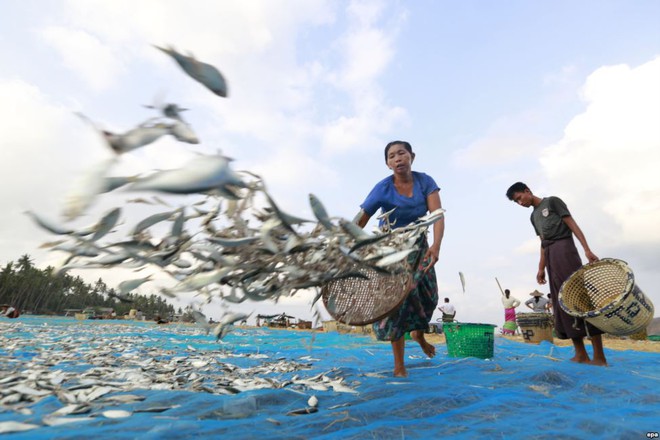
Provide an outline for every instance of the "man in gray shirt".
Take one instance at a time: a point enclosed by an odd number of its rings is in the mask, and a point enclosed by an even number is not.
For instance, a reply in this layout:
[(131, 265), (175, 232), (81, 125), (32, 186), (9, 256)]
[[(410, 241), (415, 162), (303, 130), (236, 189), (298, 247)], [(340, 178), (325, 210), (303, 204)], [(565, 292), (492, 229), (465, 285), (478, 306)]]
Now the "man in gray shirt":
[[(583, 320), (577, 326), (574, 318), (565, 312), (559, 305), (559, 291), (563, 283), (571, 274), (583, 265), (573, 239), (573, 235), (578, 239), (589, 262), (598, 261), (598, 257), (590, 250), (584, 235), (570, 213), (565, 203), (557, 197), (541, 198), (533, 194), (526, 184), (517, 181), (506, 191), (507, 198), (526, 208), (534, 207), (530, 219), (535, 230), (541, 241), (540, 260), (536, 278), (539, 284), (545, 284), (547, 270), (550, 287), (556, 335), (560, 339), (571, 339), (575, 350), (575, 356), (570, 360), (580, 363), (589, 363), (595, 365), (607, 365), (602, 343), (602, 331)], [(584, 339), (587, 335), (591, 336), (593, 351), (593, 359), (590, 359), (584, 344)]]

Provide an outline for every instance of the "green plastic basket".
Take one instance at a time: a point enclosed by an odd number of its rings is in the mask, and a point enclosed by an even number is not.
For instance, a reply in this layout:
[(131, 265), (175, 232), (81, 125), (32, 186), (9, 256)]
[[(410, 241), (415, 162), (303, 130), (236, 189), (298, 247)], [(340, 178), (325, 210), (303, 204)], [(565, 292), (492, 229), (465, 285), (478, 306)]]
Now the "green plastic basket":
[(446, 336), (446, 341), (449, 357), (475, 357), (484, 359), (493, 357), (494, 349), (494, 329), (496, 325), (489, 324), (469, 323), (463, 323), (453, 322), (453, 323), (443, 323), (443, 329)]

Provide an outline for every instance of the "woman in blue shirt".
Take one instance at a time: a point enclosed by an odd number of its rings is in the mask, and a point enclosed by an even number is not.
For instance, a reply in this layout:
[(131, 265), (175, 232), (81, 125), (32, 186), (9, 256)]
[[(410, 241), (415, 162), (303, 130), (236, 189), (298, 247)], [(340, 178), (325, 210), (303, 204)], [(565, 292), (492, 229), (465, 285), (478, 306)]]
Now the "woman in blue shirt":
[[(441, 208), (439, 189), (433, 178), (423, 173), (412, 171), (412, 166), (415, 156), (410, 143), (402, 141), (392, 141), (385, 148), (385, 162), (393, 174), (378, 182), (362, 204), (356, 222), (361, 227), (365, 226), (379, 208), (383, 212), (393, 211), (388, 217), (390, 225), (394, 228), (406, 226), (427, 213)], [(415, 269), (414, 279), (415, 285), (400, 307), (389, 316), (373, 324), (377, 339), (391, 341), (394, 358), (394, 376), (405, 377), (407, 373), (404, 365), (405, 333), (410, 332), (412, 339), (418, 342), (425, 354), (430, 357), (435, 356), (435, 347), (426, 341), (424, 335), (438, 302), (437, 284), (434, 266), (438, 259), (444, 231), (444, 218), (433, 224), (433, 244), (429, 247), (424, 236), (419, 250), (423, 253), (422, 264)], [(415, 259), (413, 254), (408, 261), (412, 263)], [(381, 219), (379, 224), (383, 226), (386, 219)]]

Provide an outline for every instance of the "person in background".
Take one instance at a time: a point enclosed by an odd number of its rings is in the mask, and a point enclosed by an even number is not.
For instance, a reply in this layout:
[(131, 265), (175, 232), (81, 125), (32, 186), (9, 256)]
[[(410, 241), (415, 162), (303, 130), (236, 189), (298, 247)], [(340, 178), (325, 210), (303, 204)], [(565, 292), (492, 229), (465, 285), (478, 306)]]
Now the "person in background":
[(547, 299), (548, 301), (546, 305), (546, 309), (548, 313), (552, 314), (553, 313), (552, 300), (552, 294), (550, 293), (547, 294)]
[(6, 317), (12, 319), (18, 318), (20, 315), (19, 311), (17, 309), (10, 305), (3, 305), (2, 308), (1, 314)]
[(533, 297), (524, 302), (526, 303), (524, 304), (534, 312), (538, 313), (547, 312), (547, 306), (549, 301), (544, 297), (542, 293), (537, 290), (529, 294)]
[[(559, 291), (563, 282), (583, 265), (572, 236), (577, 238), (583, 249), (589, 263), (598, 261), (598, 257), (592, 252), (582, 231), (561, 199), (553, 196), (544, 198), (534, 195), (527, 185), (522, 182), (516, 182), (508, 188), (506, 195), (508, 199), (526, 208), (532, 207), (531, 221), (536, 233), (541, 240), (540, 257), (536, 279), (539, 284), (546, 284), (546, 269), (549, 282), (556, 335), (560, 339), (571, 339), (575, 350), (575, 354), (571, 361), (603, 366), (607, 363), (603, 348), (602, 336), (604, 332), (585, 321), (572, 317), (559, 306)], [(593, 351), (593, 359), (590, 359), (584, 344), (584, 336), (591, 336)]]
[(442, 312), (442, 322), (453, 322), (455, 318), (456, 314), (456, 310), (454, 305), (450, 303), (449, 298), (444, 298), (444, 304), (437, 309)]
[[(409, 142), (394, 141), (387, 144), (384, 151), (385, 161), (392, 174), (376, 184), (363, 203), (355, 221), (363, 229), (379, 208), (383, 213), (393, 211), (389, 217), (390, 224), (397, 228), (406, 226), (426, 214), (441, 208), (439, 188), (434, 179), (425, 173), (412, 171), (412, 164), (416, 156)], [(413, 269), (414, 286), (399, 308), (387, 317), (373, 324), (376, 339), (391, 341), (394, 360), (394, 376), (403, 377), (408, 376), (404, 364), (405, 334), (410, 331), (411, 338), (417, 342), (428, 357), (435, 357), (435, 347), (427, 342), (424, 335), (429, 328), (429, 324), (438, 302), (437, 283), (434, 266), (437, 262), (444, 233), (444, 218), (433, 224), (433, 243), (429, 247), (425, 235), (420, 239), (421, 264)], [(409, 256), (408, 262), (413, 265), (417, 257), (415, 252)], [(385, 219), (381, 219), (380, 226), (385, 226)]]
[(505, 320), (504, 324), (502, 328), (502, 333), (507, 334), (514, 335), (517, 328), (515, 308), (520, 305), (520, 301), (516, 298), (511, 296), (509, 289), (505, 289), (501, 297), (501, 300), (504, 308)]

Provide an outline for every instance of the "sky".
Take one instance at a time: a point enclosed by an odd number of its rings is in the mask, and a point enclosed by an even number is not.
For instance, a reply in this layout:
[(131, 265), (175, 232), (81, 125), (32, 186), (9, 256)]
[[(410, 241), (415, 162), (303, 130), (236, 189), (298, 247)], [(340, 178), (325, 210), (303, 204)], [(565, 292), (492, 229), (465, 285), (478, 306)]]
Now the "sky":
[[(61, 207), (85, 171), (112, 154), (92, 127), (75, 114), (79, 111), (109, 131), (124, 132), (157, 113), (143, 106), (165, 101), (190, 109), (184, 115), (202, 141), (199, 145), (180, 144), (170, 137), (121, 156), (117, 173), (132, 174), (177, 167), (195, 154), (220, 152), (234, 159), (233, 167), (260, 173), (279, 206), (299, 216), (313, 219), (307, 195), (314, 192), (332, 215), (352, 219), (374, 184), (388, 175), (382, 148), (393, 139), (409, 140), (417, 156), (412, 169), (430, 174), (437, 182), (446, 216), (446, 230), (437, 267), (440, 297), (455, 303), (458, 321), (503, 324), (503, 311), (496, 279), (524, 302), (535, 288), (547, 294), (550, 288), (535, 283), (540, 248), (526, 210), (505, 199), (506, 189), (515, 181), (525, 181), (536, 195), (562, 197), (597, 256), (624, 259), (634, 272), (636, 283), (656, 305), (660, 303), (660, 87), (660, 3), (654, 0), (534, 1), (331, 1), (309, 0), (168, 1), (12, 0), (0, 4), (0, 173), (3, 214), (0, 218), (0, 265), (29, 254), (40, 268), (64, 257), (38, 247), (55, 238), (34, 225), (24, 213), (28, 209), (64, 224)], [(152, 45), (171, 46), (217, 67), (227, 79), (230, 96), (221, 99), (185, 75), (175, 63)], [(125, 204), (126, 194), (104, 194), (72, 227), (91, 224), (112, 206), (125, 206), (124, 221), (133, 224), (155, 210)], [(310, 292), (271, 303), (241, 303), (239, 310), (263, 314), (285, 313), (304, 319), (311, 319)], [(125, 269), (71, 271), (92, 283), (101, 276), (111, 287), (136, 275)], [(202, 307), (205, 314), (218, 319), (226, 306), (216, 301)], [(158, 293), (157, 281), (140, 285), (139, 294)], [(189, 204), (184, 195), (171, 203)], [(177, 304), (184, 305), (195, 298), (182, 298)], [(458, 272), (465, 275), (465, 293)]]

